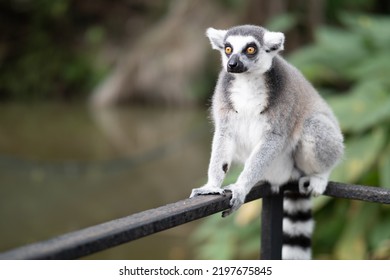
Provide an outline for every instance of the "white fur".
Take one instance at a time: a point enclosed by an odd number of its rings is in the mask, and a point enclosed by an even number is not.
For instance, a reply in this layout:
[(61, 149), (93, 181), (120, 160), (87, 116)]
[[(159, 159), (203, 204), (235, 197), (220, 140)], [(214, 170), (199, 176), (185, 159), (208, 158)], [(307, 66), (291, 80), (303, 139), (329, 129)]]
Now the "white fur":
[(267, 98), (265, 92), (265, 85), (263, 79), (256, 77), (253, 75), (236, 75), (231, 88), (231, 98), (233, 106), (237, 113), (231, 120), (230, 133), (234, 136), (233, 139), (235, 146), (235, 159), (243, 163), (246, 161), (254, 149), (259, 143), (265, 130), (269, 129), (269, 126), (265, 118), (261, 116), (261, 113), (267, 104)]
[(293, 222), (289, 219), (287, 218), (283, 218), (283, 231), (291, 236), (305, 235), (305, 236), (309, 237), (311, 236), (314, 229), (314, 221), (312, 220), (297, 222)]
[[(233, 106), (237, 113), (231, 120), (230, 129), (230, 134), (234, 136), (234, 159), (242, 163), (246, 162), (256, 148), (262, 144), (263, 135), (265, 131), (271, 129), (266, 119), (261, 113), (266, 107), (268, 103), (265, 85), (263, 78), (252, 74), (235, 75), (235, 79), (232, 84), (231, 91), (231, 98)], [(289, 180), (293, 167), (293, 162), (288, 152), (280, 154), (271, 164), (265, 172), (264, 179), (273, 184), (282, 184)]]
[(283, 205), (283, 209), (288, 213), (290, 214), (294, 214), (298, 212), (299, 211), (306, 211), (311, 210), (312, 206), (312, 204), (311, 200), (308, 199), (296, 200), (293, 201), (288, 199), (284, 199)]
[(279, 186), (287, 182), (291, 177), (291, 175), (293, 171), (294, 163), (289, 153), (288, 152), (284, 152), (282, 153), (281, 153), (277, 156), (266, 170), (264, 176), (264, 180), (268, 182), (272, 185), (273, 185), (273, 191), (280, 189), (275, 186)]
[(252, 117), (257, 117), (264, 110), (268, 103), (266, 93), (266, 87), (263, 78), (258, 76), (249, 74), (250, 75), (235, 75), (235, 79), (230, 90), (231, 94), (231, 99), (233, 103), (233, 106), (236, 111), (241, 114), (248, 114)]
[(229, 36), (226, 41), (228, 43), (233, 47), (233, 54), (242, 52), (245, 46), (247, 46), (248, 43), (257, 42), (257, 40), (252, 36)]
[(279, 32), (265, 32), (263, 39), (264, 39), (264, 44), (268, 47), (270, 48), (275, 45), (281, 46), (276, 50), (279, 51), (280, 51), (284, 49), (284, 43), (285, 37), (283, 33)]
[(311, 259), (311, 249), (304, 249), (300, 247), (295, 246), (283, 245), (282, 250), (282, 259), (287, 260), (307, 260)]
[(220, 50), (222, 45), (223, 45), (224, 38), (227, 32), (226, 30), (219, 30), (212, 28), (208, 28), (206, 32), (206, 35), (209, 39), (213, 49)]

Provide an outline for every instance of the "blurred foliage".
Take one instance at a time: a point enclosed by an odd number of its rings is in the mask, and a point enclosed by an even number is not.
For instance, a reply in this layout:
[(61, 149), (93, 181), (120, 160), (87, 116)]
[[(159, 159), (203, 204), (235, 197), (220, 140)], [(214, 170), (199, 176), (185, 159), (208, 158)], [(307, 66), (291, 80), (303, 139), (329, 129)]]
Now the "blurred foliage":
[[(331, 180), (377, 186), (390, 187), (390, 83), (389, 79), (390, 67), (390, 17), (344, 14), (339, 14), (339, 20), (342, 26), (337, 27), (325, 26), (317, 30), (315, 42), (295, 52), (289, 57), (289, 61), (300, 69), (303, 73), (320, 91), (330, 104), (338, 118), (345, 136), (346, 153), (344, 159), (332, 174)], [(327, 197), (321, 197), (315, 200), (315, 209), (316, 229), (313, 239), (314, 258), (335, 259), (390, 259), (390, 208), (386, 205), (366, 203), (348, 200), (338, 200)], [(249, 258), (260, 249), (256, 245), (260, 238), (259, 211), (256, 207), (257, 214), (250, 213), (252, 223), (244, 222), (245, 226), (240, 226), (241, 210), (230, 219), (221, 219), (217, 214), (205, 222), (193, 236), (197, 245), (199, 258)], [(295, 17), (285, 14), (271, 24), (287, 27), (295, 22)], [(248, 251), (246, 245), (253, 248)]]
[[(42, 99), (56, 99), (65, 100), (89, 92), (103, 73), (102, 69), (97, 69), (94, 64), (94, 54), (92, 46), (98, 45), (104, 35), (101, 29), (97, 28), (83, 30), (83, 34), (79, 30), (84, 27), (76, 20), (77, 14), (71, 12), (71, 0), (46, 1), (48, 0), (24, 1), (1, 1), (0, 6), (0, 31), (1, 35), (0, 46), (0, 100), (7, 100), (11, 99), (22, 101)], [(89, 53), (84, 50), (88, 45)]]
[[(136, 0), (129, 1), (85, 0), (81, 1), (73, 0), (1, 0), (0, 5), (0, 101), (12, 100), (21, 101), (30, 101), (55, 100), (66, 101), (76, 99), (84, 99), (104, 76), (108, 73), (111, 56), (118, 50), (110, 46), (124, 45), (123, 40), (143, 30), (139, 26), (147, 28), (149, 23), (157, 19), (164, 13), (168, 1)], [(102, 51), (108, 51), (107, 58)]]

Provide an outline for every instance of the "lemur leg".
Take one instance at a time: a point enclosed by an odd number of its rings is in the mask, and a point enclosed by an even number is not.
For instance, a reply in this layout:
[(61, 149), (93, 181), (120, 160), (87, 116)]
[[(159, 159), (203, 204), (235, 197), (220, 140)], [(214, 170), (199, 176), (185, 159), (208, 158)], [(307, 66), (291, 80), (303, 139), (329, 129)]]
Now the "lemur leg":
[[(235, 183), (226, 187), (226, 189), (232, 191), (232, 198), (230, 202), (231, 208), (222, 213), (223, 217), (227, 216), (238, 209), (244, 202), (247, 195), (254, 185), (264, 179), (264, 174), (266, 170), (275, 158), (280, 152), (283, 146), (283, 138), (279, 135), (270, 132), (264, 137), (264, 141), (256, 146), (249, 157), (246, 161), (243, 170)], [(276, 188), (276, 183), (274, 189)]]
[(299, 144), (295, 154), (295, 159), (296, 165), (305, 175), (299, 179), (299, 191), (305, 194), (310, 193), (315, 196), (322, 194), (325, 190), (328, 183), (328, 178), (333, 167), (337, 163), (343, 152), (343, 138), (336, 124), (330, 119), (326, 115), (318, 114), (305, 121), (303, 129), (303, 133)]
[(224, 194), (225, 190), (221, 188), (226, 174), (230, 168), (232, 160), (234, 148), (233, 142), (220, 131), (216, 131), (213, 139), (211, 156), (208, 171), (208, 182), (202, 187), (193, 189), (191, 193), (190, 198), (198, 195), (213, 194)]

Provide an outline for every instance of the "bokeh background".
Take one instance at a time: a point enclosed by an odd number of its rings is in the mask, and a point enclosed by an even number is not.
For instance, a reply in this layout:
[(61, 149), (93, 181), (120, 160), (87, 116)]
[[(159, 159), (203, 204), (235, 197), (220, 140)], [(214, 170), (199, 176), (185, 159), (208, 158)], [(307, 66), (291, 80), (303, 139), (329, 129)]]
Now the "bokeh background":
[[(0, 252), (186, 198), (192, 189), (205, 183), (212, 132), (207, 110), (220, 65), (218, 53), (212, 51), (204, 34), (207, 27), (224, 28), (243, 23), (257, 24), (286, 34), (285, 58), (298, 67), (328, 101), (339, 118), (346, 140), (346, 154), (344, 160), (333, 173), (331, 180), (390, 188), (390, 2), (378, 0), (242, 0), (158, 0), (55, 0), (0, 0)], [(94, 259), (233, 259), (257, 258), (259, 254), (261, 200), (246, 205), (232, 217), (222, 219), (216, 215), (87, 257)], [(314, 257), (318, 259), (390, 259), (390, 206), (321, 197), (315, 200), (316, 230), (313, 239)], [(239, 172), (239, 166), (231, 172), (226, 182), (233, 181)]]

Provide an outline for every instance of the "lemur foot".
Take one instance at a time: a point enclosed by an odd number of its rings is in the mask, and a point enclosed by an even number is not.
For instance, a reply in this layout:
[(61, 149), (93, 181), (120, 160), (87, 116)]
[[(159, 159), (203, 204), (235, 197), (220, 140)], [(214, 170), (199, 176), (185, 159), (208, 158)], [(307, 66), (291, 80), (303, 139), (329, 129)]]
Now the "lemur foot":
[(301, 177), (299, 180), (299, 192), (302, 194), (310, 194), (315, 197), (320, 195), (323, 194), (326, 189), (328, 182), (328, 180), (319, 176), (304, 176), (306, 177)]
[(245, 201), (245, 200), (247, 193), (244, 188), (240, 188), (239, 186), (235, 184), (231, 184), (224, 189), (226, 190), (230, 190), (232, 193), (232, 197), (230, 201), (230, 209), (226, 210), (222, 212), (222, 217), (226, 217), (234, 212), (234, 211), (238, 210)]
[(204, 185), (203, 187), (192, 189), (192, 191), (190, 197), (191, 198), (196, 197), (194, 196), (205, 195), (218, 194), (223, 195), (225, 194), (225, 190), (221, 188), (211, 186), (207, 185)]

